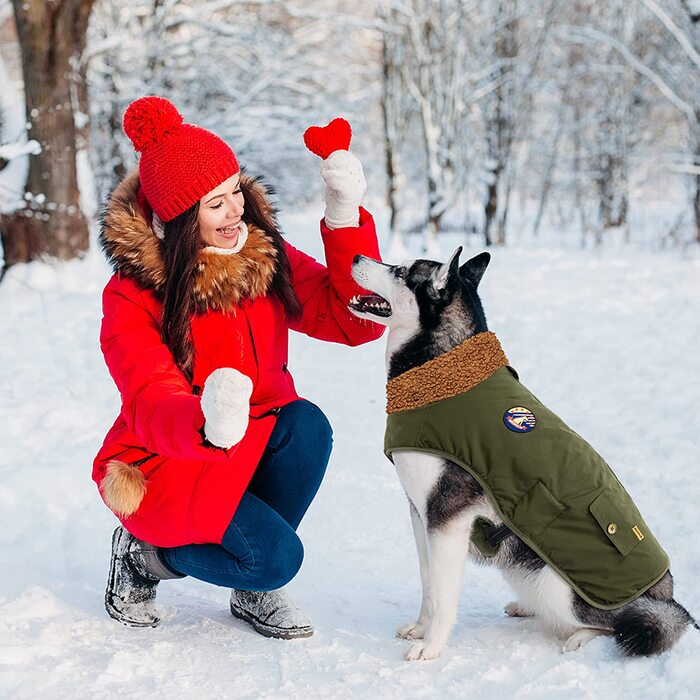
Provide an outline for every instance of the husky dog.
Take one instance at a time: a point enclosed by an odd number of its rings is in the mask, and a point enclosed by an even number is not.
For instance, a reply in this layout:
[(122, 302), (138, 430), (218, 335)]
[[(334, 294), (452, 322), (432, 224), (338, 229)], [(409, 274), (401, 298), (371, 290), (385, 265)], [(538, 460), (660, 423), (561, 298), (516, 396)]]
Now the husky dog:
[[(620, 652), (628, 656), (658, 654), (672, 647), (693, 619), (673, 598), (673, 581), (670, 571), (636, 599), (615, 609), (603, 610), (588, 604), (564, 579), (531, 548), (510, 530), (493, 557), (484, 557), (472, 540), (474, 520), (480, 516), (498, 526), (504, 523), (475, 477), (454, 462), (426, 452), (394, 451), (393, 460), (408, 500), (419, 560), (423, 598), (417, 620), (399, 628), (396, 636), (415, 641), (404, 657), (409, 660), (434, 659), (441, 654), (455, 622), (464, 561), (467, 553), (478, 563), (491, 563), (499, 568), (519, 598), (505, 606), (505, 612), (512, 617), (537, 617), (564, 642), (563, 651), (576, 650), (600, 633), (614, 635)], [(348, 306), (356, 316), (385, 324), (389, 329), (385, 359), (389, 381), (452, 350), (471, 337), (489, 331), (477, 288), (491, 257), (484, 252), (459, 266), (460, 246), (446, 264), (420, 259), (399, 265), (388, 265), (363, 256), (355, 256), (351, 275), (361, 287), (374, 293), (353, 298)]]

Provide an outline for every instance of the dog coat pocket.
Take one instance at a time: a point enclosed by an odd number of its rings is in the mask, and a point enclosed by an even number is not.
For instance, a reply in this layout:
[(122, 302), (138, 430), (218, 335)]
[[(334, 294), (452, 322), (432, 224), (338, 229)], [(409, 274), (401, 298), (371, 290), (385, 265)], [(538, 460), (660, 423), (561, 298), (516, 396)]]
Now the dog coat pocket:
[(607, 537), (622, 555), (628, 555), (644, 538), (644, 531), (646, 527), (641, 521), (639, 525), (629, 519), (625, 505), (610, 492), (603, 491), (589, 506), (590, 511)]

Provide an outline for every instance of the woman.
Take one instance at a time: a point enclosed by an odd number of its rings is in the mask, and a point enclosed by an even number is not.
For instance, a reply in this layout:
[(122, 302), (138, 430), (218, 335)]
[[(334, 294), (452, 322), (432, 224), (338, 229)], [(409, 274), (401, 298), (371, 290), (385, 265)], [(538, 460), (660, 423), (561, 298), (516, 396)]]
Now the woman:
[(105, 360), (122, 398), (121, 412), (94, 461), (93, 476), (103, 498), (123, 524), (113, 534), (111, 563), (105, 601), (108, 614), (127, 625), (154, 626), (160, 621), (154, 602), (158, 581), (188, 575), (232, 589), (230, 611), (263, 634), (281, 638), (309, 637), (314, 629), (282, 588), (300, 569), (304, 549), (295, 531), (321, 483), (331, 449), (331, 429), (320, 408), (298, 397), (286, 362), (289, 328), (320, 339), (354, 345), (377, 339), (383, 330), (350, 314), (346, 304), (360, 290), (349, 276), (353, 255), (379, 256), (372, 216), (358, 206), (366, 186), (359, 161), (346, 150), (337, 150), (321, 165), (326, 187), (326, 219), (321, 225), (327, 268), (281, 239), (265, 187), (241, 173), (232, 149), (211, 132), (184, 122), (175, 107), (164, 98), (144, 97), (131, 104), (124, 115), (124, 128), (140, 155), (138, 172), (127, 177), (111, 195), (104, 215), (100, 241), (115, 271), (104, 291), (100, 342)]

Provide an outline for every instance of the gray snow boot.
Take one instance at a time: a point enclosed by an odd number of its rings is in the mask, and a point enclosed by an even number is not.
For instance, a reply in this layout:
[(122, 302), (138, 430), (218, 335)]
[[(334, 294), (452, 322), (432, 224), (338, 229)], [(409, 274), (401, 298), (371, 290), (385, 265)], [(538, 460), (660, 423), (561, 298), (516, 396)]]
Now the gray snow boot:
[(155, 603), (156, 588), (160, 580), (185, 577), (167, 568), (158, 553), (157, 547), (137, 539), (121, 526), (113, 532), (111, 562), (105, 597), (105, 609), (111, 617), (126, 625), (140, 627), (155, 627), (161, 620)]
[(247, 622), (258, 632), (264, 636), (285, 639), (305, 638), (313, 635), (314, 630), (310, 621), (290, 598), (283, 588), (265, 592), (246, 591), (233, 589), (231, 593), (230, 604), (231, 613), (236, 617)]

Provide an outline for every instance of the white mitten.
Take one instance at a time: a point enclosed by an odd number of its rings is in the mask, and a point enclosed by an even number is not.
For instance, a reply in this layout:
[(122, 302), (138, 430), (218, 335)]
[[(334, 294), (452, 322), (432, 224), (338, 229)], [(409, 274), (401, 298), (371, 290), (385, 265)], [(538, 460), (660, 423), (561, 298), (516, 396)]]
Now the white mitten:
[(333, 229), (348, 227), (357, 227), (359, 223), (359, 206), (366, 189), (366, 183), (361, 163), (353, 154), (346, 150), (336, 150), (321, 162), (321, 175), (325, 183), (325, 220), (328, 228)]
[(253, 387), (251, 379), (234, 368), (221, 368), (212, 372), (205, 381), (200, 400), (205, 419), (204, 433), (208, 441), (219, 447), (229, 448), (241, 440), (247, 428), (249, 417), (249, 402)]

